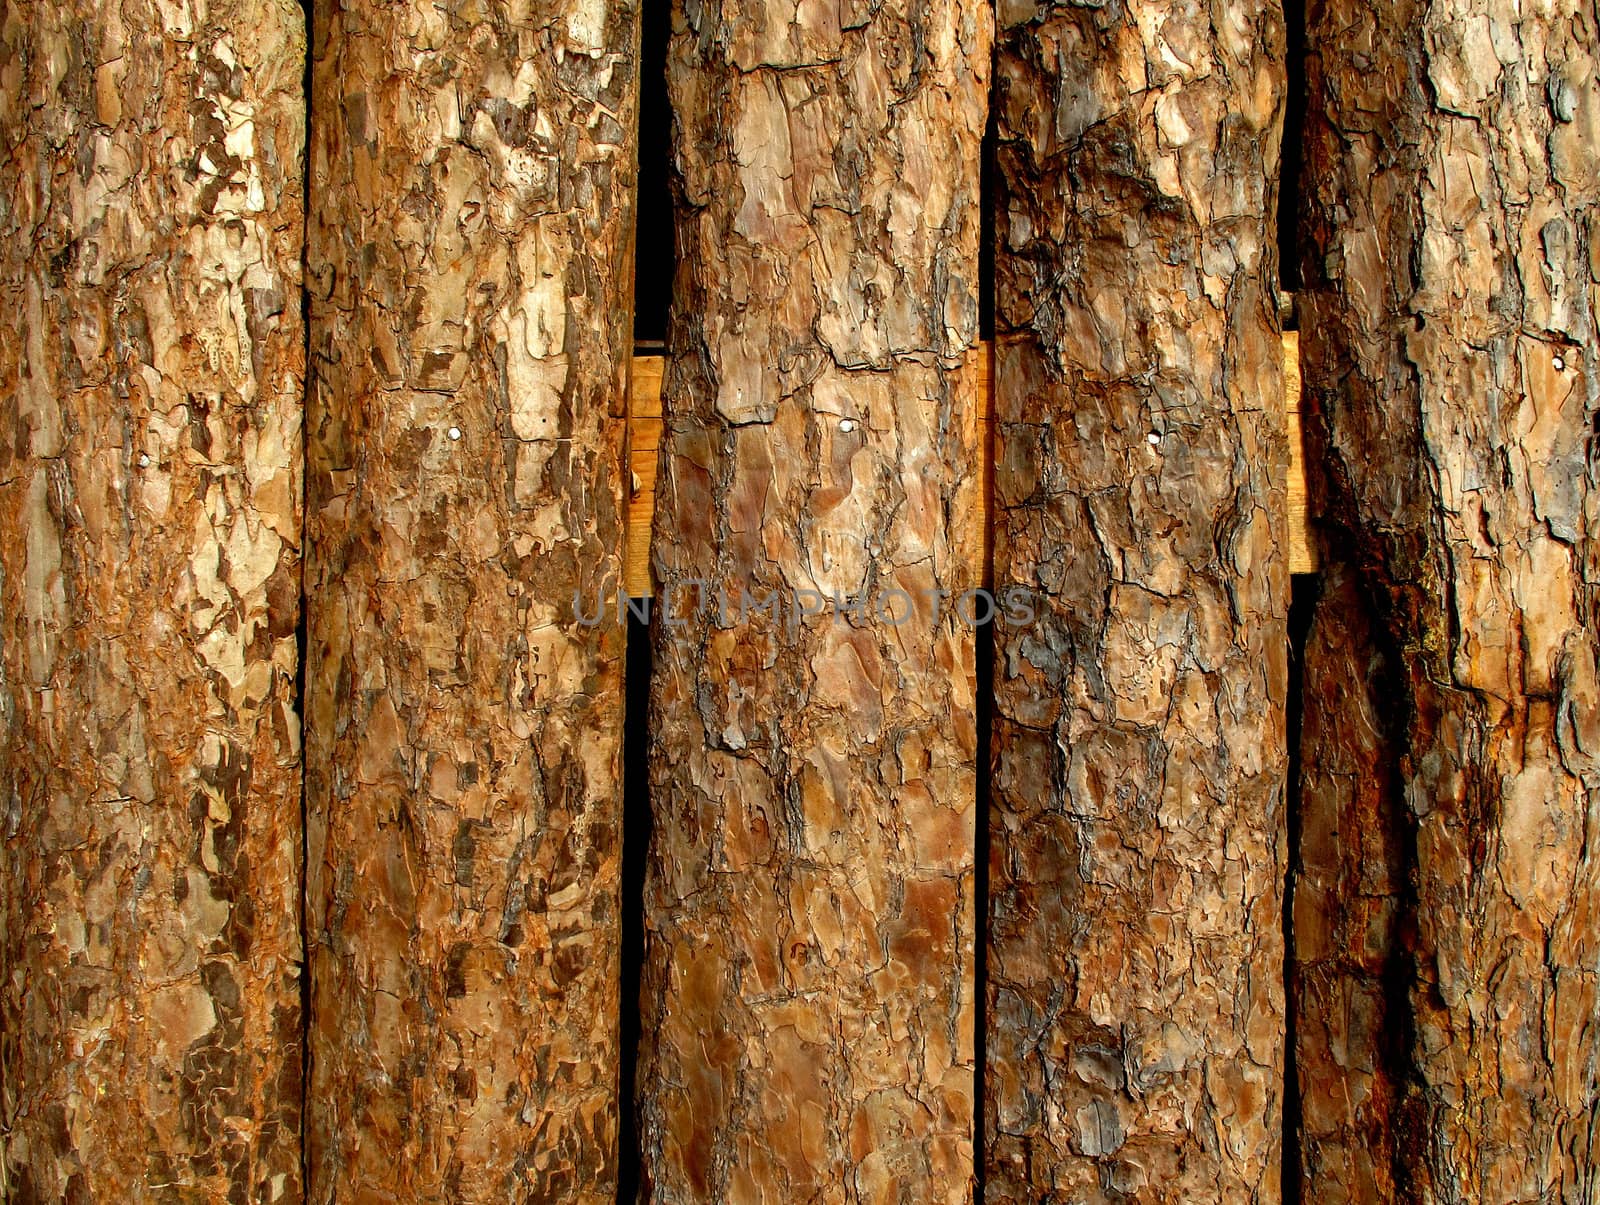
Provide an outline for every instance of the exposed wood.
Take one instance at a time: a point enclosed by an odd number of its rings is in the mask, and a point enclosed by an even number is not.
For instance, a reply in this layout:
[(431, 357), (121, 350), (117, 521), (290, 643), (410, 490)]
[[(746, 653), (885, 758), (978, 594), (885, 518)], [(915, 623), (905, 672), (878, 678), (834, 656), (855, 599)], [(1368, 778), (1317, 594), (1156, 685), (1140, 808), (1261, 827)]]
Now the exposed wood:
[[(1392, 1121), (1374, 1109), (1368, 1129), (1340, 1141), (1391, 1152), (1397, 1198), (1434, 1202), (1578, 1202), (1600, 1194), (1593, 1130), (1600, 1083), (1596, 1028), (1600, 885), (1593, 831), (1600, 790), (1600, 623), (1600, 502), (1595, 461), (1600, 382), (1595, 316), (1600, 293), (1600, 37), (1594, 5), (1566, 0), (1532, 9), (1508, 0), (1437, 4), (1333, 0), (1310, 7), (1303, 369), (1315, 508), (1331, 573), (1349, 576), (1374, 609), (1368, 648), (1390, 664), (1384, 707), (1398, 728), (1373, 734), (1340, 661), (1307, 664), (1306, 691), (1329, 715), (1330, 740), (1307, 745), (1307, 778), (1325, 782), (1377, 755), (1394, 767), (1406, 916), (1396, 937), (1351, 925), (1332, 954), (1351, 965), (1388, 940), (1399, 964), (1387, 1026), (1405, 1038), (1386, 1073), (1399, 1087)], [(1359, 781), (1338, 792), (1307, 795), (1308, 828), (1364, 809)], [(1317, 1093), (1358, 1097), (1366, 1069), (1360, 1058), (1319, 1064)], [(1308, 1165), (1309, 1201), (1390, 1200)], [(1343, 1006), (1308, 993), (1300, 1002), (1301, 1024), (1323, 1024), (1318, 1008)], [(1349, 878), (1329, 910), (1357, 911), (1357, 882)]]
[(666, 360), (663, 356), (636, 356), (632, 358), (628, 387), (626, 441), (628, 468), (626, 520), (625, 588), (631, 597), (640, 598), (654, 594), (650, 565), (651, 536), (656, 496), (656, 480), (662, 428), (661, 394)]
[(1279, 1198), (1284, 1007), (1281, 923), (1286, 759), (1287, 462), (1273, 220), (1284, 73), (1284, 28), (1276, 0), (1194, 4), (1140, 0), (1125, 6), (1003, 6), (997, 60), (998, 160), (995, 588), (1024, 588), (1034, 599), (1035, 620), (996, 628), (985, 1118), (988, 1201), (1072, 1201), (1269, 1202)]
[(1316, 573), (1319, 568), (1317, 549), (1309, 529), (1304, 444), (1301, 416), (1302, 384), (1300, 362), (1299, 330), (1283, 332), (1283, 406), (1289, 453), (1286, 488), (1287, 504), (1287, 529), (1280, 538), (1280, 545), (1287, 548), (1290, 572), (1295, 575)]
[(0, 1196), (9, 1202), (292, 1201), (300, 1198), (300, 750), (296, 698), (304, 345), (300, 313), (304, 36), (298, 7), (260, 0), (197, 8), (153, 2), (7, 0), (0, 22), (0, 488)]
[(629, 256), (636, 161), (637, 7), (570, 1), (536, 10), (510, 0), (455, 7), (350, 0), (315, 6), (311, 279), (315, 383), (309, 425), (308, 695), (309, 935), (313, 943), (312, 1200), (613, 1202), (616, 1196), (622, 629), (613, 611), (593, 628), (576, 616), (621, 587), (623, 395), (631, 321)]
[[(628, 511), (628, 543), (625, 581), (629, 595), (642, 598), (654, 594), (650, 566), (650, 546), (661, 423), (661, 390), (665, 357), (641, 355), (633, 358), (629, 394), (629, 438), (631, 477)], [(1290, 457), (1287, 482), (1288, 512), (1287, 540), (1292, 574), (1316, 572), (1315, 549), (1307, 533), (1305, 482), (1298, 409), (1300, 388), (1297, 330), (1283, 332), (1284, 375), (1283, 403), (1288, 427)], [(993, 403), (991, 344), (985, 341), (978, 352), (980, 447), (991, 447), (989, 433)], [(979, 459), (979, 487), (986, 502), (980, 522), (985, 585), (989, 585), (992, 550), (991, 511), (986, 501), (992, 498), (992, 457), (985, 455)]]
[[(658, 571), (650, 767), (654, 829), (646, 891), (647, 940), (639, 1098), (646, 1175), (656, 1202), (964, 1203), (971, 1198), (974, 1086), (975, 633), (934, 590), (961, 592), (979, 582), (978, 321), (979, 162), (988, 86), (991, 10), (976, 0), (810, 7), (763, 0), (748, 5), (677, 5), (669, 64), (677, 131), (679, 265), (653, 550)], [(865, 600), (862, 611), (799, 616), (797, 591)], [(741, 593), (777, 597), (778, 614), (740, 607)], [(721, 593), (726, 609), (694, 606)]]

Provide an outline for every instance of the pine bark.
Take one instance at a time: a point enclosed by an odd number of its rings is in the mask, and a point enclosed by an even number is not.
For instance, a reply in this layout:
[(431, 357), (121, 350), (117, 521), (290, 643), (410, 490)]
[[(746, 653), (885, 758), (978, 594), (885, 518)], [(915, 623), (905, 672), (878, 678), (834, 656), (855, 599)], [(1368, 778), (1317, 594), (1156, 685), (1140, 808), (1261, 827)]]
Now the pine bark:
[(996, 629), (985, 1136), (988, 1201), (1270, 1201), (1279, 1198), (1284, 1008), (1281, 920), (1284, 841), (1287, 562), (1286, 477), (1274, 229), (1286, 38), (1274, 0), (1190, 5), (1143, 0), (1129, 5), (1002, 5), (999, 37), (995, 540), (995, 588), (1032, 594), (1035, 621)]
[(312, 125), (312, 345), (315, 358), (309, 425), (308, 900), (313, 973), (311, 1197), (332, 1200), (611, 1202), (616, 1196), (622, 631), (614, 609), (595, 627), (579, 621), (621, 586), (623, 417), (631, 322), (631, 231), (636, 160), (637, 6), (574, 0), (540, 11), (506, 0), (465, 7), (350, 0), (317, 6)]
[[(650, 766), (654, 828), (648, 866), (639, 1094), (647, 1197), (658, 1202), (966, 1202), (972, 1191), (974, 1052), (975, 637), (953, 597), (979, 584), (976, 398), (980, 146), (985, 123), (992, 18), (983, 3), (887, 3), (678, 5), (668, 70), (675, 115), (679, 259), (655, 529), (656, 606)], [(845, 604), (818, 616), (798, 613), (834, 596)]]
[(298, 907), (301, 759), (296, 701), (304, 341), (300, 312), (304, 33), (298, 7), (269, 0), (210, 5), (9, 1), (0, 17), (0, 302), (8, 329), (0, 342), (0, 1189), (5, 1201), (289, 1201), (300, 1197), (301, 1012)]
[[(1391, 1073), (1400, 1087), (1394, 1133), (1368, 1130), (1369, 1145), (1392, 1144), (1395, 1191), (1409, 1200), (1480, 1203), (1591, 1200), (1599, 1187), (1591, 1136), (1597, 1092), (1597, 869), (1589, 831), (1600, 794), (1596, 603), (1600, 574), (1595, 428), (1600, 399), (1595, 313), (1600, 284), (1598, 19), (1592, 5), (1561, 1), (1533, 11), (1498, 0), (1444, 3), (1313, 4), (1308, 17), (1311, 95), (1307, 137), (1304, 367), (1315, 498), (1329, 564), (1351, 573), (1374, 606), (1374, 645), (1391, 658), (1394, 687), (1386, 703), (1400, 725), (1383, 747), (1395, 769), (1410, 923), (1398, 935), (1405, 1044)], [(1310, 668), (1305, 689), (1331, 709), (1341, 675)], [(1319, 759), (1361, 758), (1368, 734), (1317, 751)], [(1328, 1063), (1308, 1074), (1335, 1078), (1345, 1069)], [(1308, 800), (1308, 806), (1350, 808), (1348, 800)]]

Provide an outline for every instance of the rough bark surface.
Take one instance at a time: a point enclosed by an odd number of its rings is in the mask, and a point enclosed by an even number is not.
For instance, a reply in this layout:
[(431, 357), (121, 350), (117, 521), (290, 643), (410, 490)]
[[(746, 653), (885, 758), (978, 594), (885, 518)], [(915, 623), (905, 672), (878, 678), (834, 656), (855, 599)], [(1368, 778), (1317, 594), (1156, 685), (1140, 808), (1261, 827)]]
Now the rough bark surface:
[(997, 241), (995, 584), (1033, 592), (1036, 622), (996, 630), (986, 1095), (987, 1200), (998, 1202), (1162, 1201), (1230, 1203), (1277, 1200), (1284, 1031), (1282, 901), (1287, 653), (1286, 470), (1273, 218), (1284, 70), (1282, 13), (1275, 2), (1189, 4), (1145, 0), (1124, 6), (1002, 4), (998, 64), (1000, 220)]
[(621, 585), (623, 413), (629, 343), (638, 38), (636, 6), (573, 0), (542, 9), (516, 0), (461, 6), (355, 0), (316, 6), (312, 155), (312, 345), (316, 363), (309, 426), (308, 881), (314, 996), (310, 1162), (314, 1200), (612, 1202), (616, 1190), (622, 629), (614, 612), (593, 628), (576, 618)]
[[(971, 1193), (974, 1092), (975, 637), (947, 596), (978, 586), (976, 393), (980, 144), (985, 122), (992, 20), (986, 5), (960, 0), (887, 3), (681, 5), (675, 14), (669, 68), (675, 115), (680, 254), (654, 543), (658, 579), (650, 766), (655, 824), (649, 863), (640, 1112), (649, 1198), (659, 1202), (966, 1202)], [(805, 608), (834, 595), (863, 609), (800, 617), (795, 596)], [(777, 600), (775, 614), (740, 607), (743, 594)]]
[(1392, 665), (1377, 645), (1370, 605), (1356, 577), (1341, 569), (1325, 575), (1304, 653), (1305, 675), (1320, 687), (1304, 696), (1301, 736), (1300, 835), (1293, 884), (1292, 954), (1296, 1077), (1300, 1092), (1299, 1167), (1301, 1199), (1331, 1205), (1398, 1202), (1393, 1172), (1406, 1019), (1401, 926), (1407, 922), (1407, 830), (1400, 817), (1399, 781), (1392, 751), (1396, 725)]
[[(1600, 696), (1596, 684), (1600, 493), (1595, 487), (1600, 374), (1594, 315), (1600, 282), (1599, 30), (1594, 5), (1568, 0), (1530, 8), (1501, 0), (1369, 4), (1339, 1), (1311, 6), (1303, 345), (1309, 435), (1328, 564), (1348, 568), (1377, 609), (1378, 646), (1392, 651), (1395, 688), (1388, 701), (1401, 723), (1387, 753), (1397, 767), (1415, 932), (1404, 937), (1406, 1031), (1393, 1170), (1397, 1193), (1415, 1201), (1484, 1202), (1589, 1201), (1600, 1188), (1593, 1155), (1600, 905), (1592, 831), (1600, 794)], [(1331, 707), (1342, 669), (1307, 674), (1307, 694)], [(1319, 756), (1363, 758), (1356, 716), (1339, 721), (1351, 733)]]
[(295, 1201), (300, 1195), (300, 745), (295, 703), (304, 347), (300, 314), (304, 34), (297, 6), (261, 0), (209, 5), (9, 1), (0, 17), (0, 373), (0, 1199), (11, 1201)]

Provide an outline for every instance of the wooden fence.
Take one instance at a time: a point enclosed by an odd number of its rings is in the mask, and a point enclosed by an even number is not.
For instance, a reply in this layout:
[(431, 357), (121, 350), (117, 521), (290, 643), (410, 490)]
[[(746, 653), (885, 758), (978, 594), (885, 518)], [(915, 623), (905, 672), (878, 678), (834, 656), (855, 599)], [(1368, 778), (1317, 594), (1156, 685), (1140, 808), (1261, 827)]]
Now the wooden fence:
[[(674, 4), (668, 40), (642, 43), (638, 4), (283, 0), (7, 0), (0, 28), (0, 762), (0, 1200), (21, 1202), (1018, 1202), (1576, 1202), (1600, 1199), (1600, 920), (1593, 818), (1600, 807), (1600, 65), (1600, 16), (1574, 1), (1278, 2)], [(635, 354), (636, 236), (641, 80), (667, 76), (676, 250), (667, 354)]]

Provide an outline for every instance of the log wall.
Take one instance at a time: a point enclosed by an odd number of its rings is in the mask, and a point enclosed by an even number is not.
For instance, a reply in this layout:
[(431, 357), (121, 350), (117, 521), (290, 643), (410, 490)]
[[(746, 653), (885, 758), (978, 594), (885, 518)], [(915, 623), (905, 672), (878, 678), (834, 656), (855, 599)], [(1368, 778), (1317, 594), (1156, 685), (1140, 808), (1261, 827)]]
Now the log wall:
[[(1600, 1194), (1591, 1120), (1600, 1104), (1600, 881), (1589, 831), (1600, 796), (1600, 350), (1600, 17), (1576, 0), (1312, 0), (1298, 335), (1279, 331), (1274, 226), (1286, 42), (1278, 2), (675, 4), (669, 60), (679, 261), (667, 359), (630, 357), (640, 57), (637, 4), (317, 0), (311, 49), (293, 3), (5, 2), (0, 23), (0, 733), (0, 1200), (612, 1202), (636, 1158), (653, 1203), (1046, 1201), (1581, 1202)], [(642, 904), (622, 884), (623, 592), (653, 596), (654, 679), (645, 731), (653, 821)], [(1286, 574), (1322, 567), (1303, 663), (1295, 858), (1286, 867)], [(622, 922), (644, 913), (639, 1082), (623, 1084)], [(979, 344), (979, 227), (996, 216), (996, 338)], [(988, 683), (965, 591), (1003, 595)], [(1299, 338), (1303, 340), (1310, 523), (1294, 493)], [(994, 62), (998, 198), (986, 214), (979, 165)], [(623, 1094), (636, 1093), (640, 1151), (618, 1149)], [(990, 798), (979, 772), (992, 696)]]

